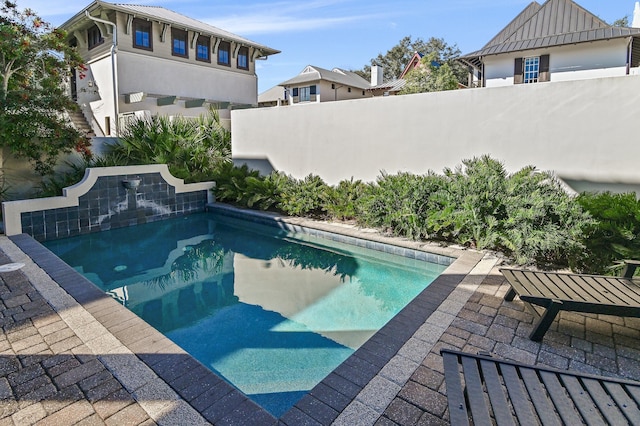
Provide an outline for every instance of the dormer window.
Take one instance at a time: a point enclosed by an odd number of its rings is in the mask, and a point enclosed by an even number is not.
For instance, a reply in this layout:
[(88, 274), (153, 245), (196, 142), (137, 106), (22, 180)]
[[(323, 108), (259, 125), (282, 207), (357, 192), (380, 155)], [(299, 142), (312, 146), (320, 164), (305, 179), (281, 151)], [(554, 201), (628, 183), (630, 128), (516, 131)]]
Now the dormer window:
[(230, 43), (225, 41), (221, 41), (219, 44), (218, 51), (218, 64), (223, 65), (230, 66)]
[(88, 29), (87, 31), (88, 49), (90, 50), (99, 45), (104, 43), (104, 39), (98, 27), (94, 25), (94, 26)]
[(188, 50), (187, 46), (188, 40), (188, 32), (178, 29), (172, 28), (172, 55), (181, 57), (188, 58)]
[(248, 48), (243, 46), (239, 49), (238, 53), (237, 64), (237, 68), (242, 69), (248, 70), (249, 69), (248, 60), (249, 49)]
[(133, 24), (133, 47), (141, 49), (149, 50), (153, 50), (152, 37), (152, 24), (151, 22), (139, 19), (134, 19)]

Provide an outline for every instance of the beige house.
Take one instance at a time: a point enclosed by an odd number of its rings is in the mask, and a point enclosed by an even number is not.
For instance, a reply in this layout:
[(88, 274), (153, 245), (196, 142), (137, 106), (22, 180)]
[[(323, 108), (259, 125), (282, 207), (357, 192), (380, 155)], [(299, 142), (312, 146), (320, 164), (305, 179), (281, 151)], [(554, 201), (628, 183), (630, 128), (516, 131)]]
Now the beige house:
[(329, 70), (315, 66), (309, 65), (302, 70), (299, 75), (280, 84), (284, 89), (284, 103), (290, 105), (319, 102), (323, 102), (354, 99), (359, 99), (372, 96), (366, 92), (370, 86), (369, 82), (353, 72), (336, 68)]
[(530, 4), (480, 50), (462, 56), (459, 60), (469, 66), (471, 71), (469, 81), (471, 86), (491, 87), (552, 81), (566, 81), (640, 74), (640, 28), (615, 27), (610, 25), (571, 0), (548, 0), (541, 5), (535, 1)]
[(219, 109), (222, 120), (230, 119), (230, 109), (257, 105), (257, 86), (256, 61), (278, 53), (279, 51), (162, 7), (111, 3), (96, 0), (60, 26), (69, 33), (69, 43), (77, 47), (85, 62), (86, 70), (83, 74), (77, 73), (71, 81), (70, 92), (81, 107), (84, 116), (97, 136), (117, 135), (119, 126), (132, 117), (148, 116), (159, 114), (171, 116), (199, 116), (212, 105)]

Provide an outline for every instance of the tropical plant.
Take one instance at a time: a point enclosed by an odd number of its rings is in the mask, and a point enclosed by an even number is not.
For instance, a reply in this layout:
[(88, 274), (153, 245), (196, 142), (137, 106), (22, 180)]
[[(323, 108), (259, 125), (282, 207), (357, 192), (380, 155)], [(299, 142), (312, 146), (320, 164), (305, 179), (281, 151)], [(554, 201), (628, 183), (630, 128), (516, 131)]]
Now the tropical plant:
[(347, 220), (356, 218), (358, 211), (358, 206), (361, 198), (365, 192), (367, 186), (360, 180), (355, 180), (352, 178), (349, 180), (341, 180), (336, 187), (329, 187), (326, 199), (325, 209), (332, 218), (340, 220)]
[(574, 271), (589, 273), (615, 273), (621, 266), (619, 262), (624, 259), (640, 259), (640, 204), (635, 193), (624, 193), (616, 194), (609, 192), (601, 193), (582, 193), (577, 198), (577, 203), (596, 220), (585, 229), (582, 237), (585, 249), (577, 251), (571, 259), (571, 267)]
[(64, 83), (68, 81), (72, 70), (78, 71), (81, 79), (83, 67), (81, 59), (74, 48), (67, 46), (65, 32), (53, 28), (30, 9), (19, 11), (15, 3), (5, 0), (0, 3), (0, 147), (8, 147), (14, 156), (32, 161), (36, 172), (44, 175), (52, 172), (60, 154), (70, 152), (74, 149), (87, 152), (88, 143), (65, 117), (65, 111), (77, 109), (77, 105), (67, 96)]
[(328, 187), (326, 183), (317, 175), (310, 174), (303, 179), (289, 179), (282, 189), (281, 198), (280, 202), (277, 206), (280, 211), (292, 216), (301, 216), (322, 217), (325, 211), (325, 204)]
[(196, 118), (184, 117), (155, 116), (134, 119), (124, 128), (118, 142), (108, 145), (106, 158), (126, 159), (126, 165), (147, 164), (167, 164), (172, 174), (189, 182), (196, 182), (210, 179), (215, 169), (223, 164), (231, 161), (231, 144), (230, 132), (221, 125), (219, 115), (213, 107), (207, 114)]

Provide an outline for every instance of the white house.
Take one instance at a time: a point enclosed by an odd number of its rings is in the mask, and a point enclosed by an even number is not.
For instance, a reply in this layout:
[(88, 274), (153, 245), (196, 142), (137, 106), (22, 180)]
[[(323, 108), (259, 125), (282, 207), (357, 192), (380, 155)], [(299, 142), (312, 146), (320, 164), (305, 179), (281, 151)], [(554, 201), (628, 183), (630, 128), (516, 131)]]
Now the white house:
[(551, 81), (564, 81), (640, 74), (640, 28), (631, 28), (611, 26), (571, 0), (548, 0), (541, 5), (535, 1), (530, 4), (503, 29), (481, 49), (458, 58), (470, 67), (472, 85), (490, 87)]
[(66, 22), (60, 26), (69, 33), (69, 44), (77, 46), (87, 68), (84, 73), (75, 75), (71, 83), (71, 92), (97, 136), (117, 135), (119, 124), (130, 117), (160, 114), (167, 115), (199, 116), (211, 105), (218, 108), (222, 119), (230, 119), (230, 108), (257, 105), (257, 87), (256, 60), (265, 59), (279, 51), (167, 9), (161, 7), (110, 3), (99, 0), (93, 2)]

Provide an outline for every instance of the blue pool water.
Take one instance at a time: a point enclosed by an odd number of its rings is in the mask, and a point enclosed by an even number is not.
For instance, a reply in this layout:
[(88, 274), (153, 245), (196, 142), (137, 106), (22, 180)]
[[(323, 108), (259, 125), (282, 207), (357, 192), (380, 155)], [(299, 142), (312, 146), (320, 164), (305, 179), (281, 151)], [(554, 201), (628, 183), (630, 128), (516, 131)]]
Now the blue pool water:
[(278, 417), (325, 377), (395, 315), (443, 271), (445, 266), (398, 257), (305, 235), (288, 233), (279, 229), (207, 213), (44, 243), (48, 248), (70, 265), (252, 399)]

